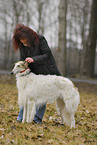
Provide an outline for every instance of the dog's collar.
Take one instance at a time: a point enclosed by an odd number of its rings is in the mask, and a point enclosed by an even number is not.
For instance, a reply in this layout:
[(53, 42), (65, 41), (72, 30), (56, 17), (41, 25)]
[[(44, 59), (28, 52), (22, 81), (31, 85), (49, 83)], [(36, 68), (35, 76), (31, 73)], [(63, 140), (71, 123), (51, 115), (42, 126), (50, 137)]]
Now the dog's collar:
[(26, 68), (26, 69), (20, 72), (21, 76), (25, 76), (30, 74), (30, 70), (28, 73), (24, 74), (21, 73), (25, 72), (28, 68)]
[(26, 74), (19, 75), (22, 77), (22, 76), (26, 76), (30, 74), (30, 72), (29, 72)]
[(25, 71), (29, 68), (27, 68), (22, 71), (19, 72), (21, 73), (25, 72)]

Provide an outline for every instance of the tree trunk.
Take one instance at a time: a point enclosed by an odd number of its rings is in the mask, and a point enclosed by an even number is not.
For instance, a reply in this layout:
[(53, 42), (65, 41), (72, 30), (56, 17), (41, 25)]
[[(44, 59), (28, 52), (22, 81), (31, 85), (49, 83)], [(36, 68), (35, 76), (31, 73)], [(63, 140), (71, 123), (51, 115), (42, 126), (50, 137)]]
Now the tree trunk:
[(83, 75), (90, 77), (94, 77), (95, 61), (96, 44), (97, 36), (97, 0), (93, 0), (92, 3), (91, 14), (90, 23), (90, 27), (88, 39), (86, 43), (84, 55), (84, 59), (83, 70)]
[(59, 9), (59, 41), (58, 54), (57, 59), (58, 57), (57, 61), (59, 62), (57, 62), (60, 73), (64, 76), (66, 75), (66, 22), (67, 8), (67, 0), (60, 0)]

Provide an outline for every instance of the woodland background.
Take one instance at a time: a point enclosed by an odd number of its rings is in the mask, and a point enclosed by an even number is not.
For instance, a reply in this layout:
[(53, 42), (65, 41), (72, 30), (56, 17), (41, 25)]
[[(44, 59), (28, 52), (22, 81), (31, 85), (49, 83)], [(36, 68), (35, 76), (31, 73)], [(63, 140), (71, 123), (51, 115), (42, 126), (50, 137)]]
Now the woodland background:
[(12, 41), (13, 31), (17, 23), (22, 23), (30, 27), (36, 31), (38, 33), (45, 36), (51, 49), (53, 54), (54, 54), (57, 64), (62, 75), (74, 76), (78, 75), (88, 77), (95, 77), (97, 74), (97, 49), (96, 51), (97, 43), (97, 0), (0, 0), (0, 69), (4, 69), (11, 70), (12, 68), (13, 63), (14, 63), (19, 60), (19, 52), (14, 52), (12, 45)]

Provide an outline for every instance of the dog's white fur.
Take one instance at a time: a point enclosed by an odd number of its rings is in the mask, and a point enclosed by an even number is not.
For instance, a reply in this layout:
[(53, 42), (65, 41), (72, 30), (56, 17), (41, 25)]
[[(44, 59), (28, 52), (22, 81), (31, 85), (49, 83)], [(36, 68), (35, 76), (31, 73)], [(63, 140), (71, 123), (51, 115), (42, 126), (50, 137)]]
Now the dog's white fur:
[(77, 109), (78, 105), (80, 102), (80, 97), (78, 91), (74, 86), (72, 82), (68, 79), (64, 77), (60, 76), (52, 75), (36, 75), (32, 73), (28, 73), (31, 71), (28, 69), (23, 72), (20, 71), (22, 71), (26, 68), (26, 64), (22, 61), (20, 61), (16, 63), (15, 66), (12, 71), (16, 76), (18, 92), (18, 100), (19, 106), (23, 106), (24, 107), (23, 118), (23, 124), (26, 120), (26, 122), (31, 122), (36, 112), (36, 107), (40, 107), (44, 104), (48, 102), (49, 103), (53, 103), (55, 100), (56, 102), (57, 109), (61, 116), (61, 120), (62, 124), (66, 122), (66, 124), (72, 128), (73, 127), (75, 127), (75, 121), (74, 114)]

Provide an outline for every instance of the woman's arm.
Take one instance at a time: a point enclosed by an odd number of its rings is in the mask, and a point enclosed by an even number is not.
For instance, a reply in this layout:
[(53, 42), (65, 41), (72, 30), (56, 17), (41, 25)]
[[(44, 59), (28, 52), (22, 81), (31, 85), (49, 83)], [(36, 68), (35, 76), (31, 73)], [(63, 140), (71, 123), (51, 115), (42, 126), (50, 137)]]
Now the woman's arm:
[(52, 54), (47, 42), (45, 38), (43, 37), (42, 37), (40, 42), (40, 46), (39, 47), (41, 48), (39, 48), (41, 52), (41, 55), (35, 56), (32, 58), (26, 58), (26, 62), (27, 60), (30, 64), (31, 62), (37, 64), (42, 64), (49, 60), (49, 59)]

